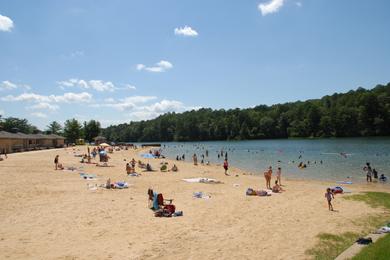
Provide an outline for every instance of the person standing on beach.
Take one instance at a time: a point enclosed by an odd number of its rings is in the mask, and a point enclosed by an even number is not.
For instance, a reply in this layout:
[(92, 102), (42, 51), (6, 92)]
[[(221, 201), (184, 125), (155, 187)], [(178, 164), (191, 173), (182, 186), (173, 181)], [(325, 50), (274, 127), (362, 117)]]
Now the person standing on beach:
[(197, 156), (195, 153), (193, 156), (193, 161), (194, 165), (197, 165)]
[(54, 161), (55, 166), (55, 170), (58, 170), (59, 159), (59, 155), (56, 155)]
[(372, 182), (372, 169), (369, 162), (367, 162), (365, 167), (363, 169), (366, 173), (366, 178), (367, 182)]
[(228, 162), (226, 158), (223, 165), (223, 167), (225, 171), (225, 175), (228, 176), (230, 175), (227, 173), (228, 171)]
[(272, 173), (272, 167), (270, 166), (268, 170), (264, 172), (264, 176), (266, 181), (266, 188), (268, 189), (272, 189), (270, 183), (271, 183)]
[(277, 174), (276, 172), (277, 180), (280, 186), (282, 186), (281, 181), (281, 167), (278, 167)]
[(325, 198), (327, 199), (329, 211), (333, 211), (333, 207), (331, 201), (333, 198), (334, 200), (334, 195), (330, 188), (327, 188), (327, 192), (325, 194)]

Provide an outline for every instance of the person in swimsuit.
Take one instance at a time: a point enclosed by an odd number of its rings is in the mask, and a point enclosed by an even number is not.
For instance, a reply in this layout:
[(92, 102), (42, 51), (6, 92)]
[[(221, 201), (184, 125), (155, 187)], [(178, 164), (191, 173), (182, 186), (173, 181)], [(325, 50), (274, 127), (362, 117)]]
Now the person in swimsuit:
[(223, 167), (225, 171), (225, 175), (227, 176), (230, 174), (227, 173), (228, 169), (228, 162), (226, 158), (223, 165)]
[(281, 167), (278, 167), (276, 175), (277, 175), (276, 178), (277, 176), (277, 180), (280, 186), (282, 186), (281, 181)]
[(56, 155), (54, 161), (55, 166), (55, 170), (58, 170), (59, 169), (58, 165), (59, 167), (59, 155)]
[(264, 173), (264, 176), (266, 180), (266, 188), (268, 189), (272, 189), (270, 184), (272, 176), (272, 167), (270, 166), (267, 172), (266, 170)]
[(334, 197), (333, 193), (330, 188), (327, 188), (327, 192), (325, 194), (325, 198), (326, 198), (328, 203), (328, 207), (330, 211), (333, 211), (333, 207), (331, 201), (331, 200), (335, 198)]

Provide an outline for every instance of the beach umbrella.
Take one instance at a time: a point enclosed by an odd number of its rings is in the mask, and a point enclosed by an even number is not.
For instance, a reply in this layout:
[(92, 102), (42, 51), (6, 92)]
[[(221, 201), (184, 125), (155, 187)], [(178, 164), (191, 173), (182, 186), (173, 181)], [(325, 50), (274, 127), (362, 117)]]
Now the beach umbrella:
[(110, 145), (106, 143), (102, 143), (101, 145), (100, 143), (100, 146), (105, 147), (109, 147)]

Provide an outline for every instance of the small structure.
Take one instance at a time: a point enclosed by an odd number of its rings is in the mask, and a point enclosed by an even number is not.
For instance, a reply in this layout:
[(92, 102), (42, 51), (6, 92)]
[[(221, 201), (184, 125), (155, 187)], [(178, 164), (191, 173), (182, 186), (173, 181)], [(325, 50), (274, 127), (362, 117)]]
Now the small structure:
[(103, 136), (98, 136), (94, 138), (95, 144), (95, 145), (99, 145), (106, 142), (107, 141), (105, 137)]
[(59, 148), (64, 146), (64, 142), (65, 138), (61, 136), (52, 134), (51, 135), (35, 134), (11, 133), (4, 131), (0, 131), (0, 153), (4, 152), (9, 153), (34, 150), (40, 149)]

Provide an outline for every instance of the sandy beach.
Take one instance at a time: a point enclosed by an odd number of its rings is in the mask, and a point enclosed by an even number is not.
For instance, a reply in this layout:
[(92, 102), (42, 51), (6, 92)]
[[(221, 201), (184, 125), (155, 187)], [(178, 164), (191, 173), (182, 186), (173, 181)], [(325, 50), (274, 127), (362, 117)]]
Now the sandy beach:
[[(178, 164), (179, 172), (141, 172), (141, 177), (127, 177), (124, 160), (139, 159), (140, 150), (132, 150), (113, 152), (109, 164), (114, 167), (100, 167), (80, 163), (80, 158), (74, 156), (73, 148), (14, 154), (10, 154), (6, 160), (0, 162), (0, 259), (9, 259), (185, 259), (307, 259), (311, 257), (304, 253), (316, 244), (318, 234), (322, 232), (339, 233), (359, 229), (351, 222), (365, 216), (384, 213), (382, 209), (374, 209), (361, 202), (343, 200), (338, 194), (333, 204), (337, 212), (329, 212), (324, 194), (327, 187), (337, 185), (333, 182), (300, 180), (282, 180), (286, 192), (267, 197), (245, 196), (246, 188), (265, 189), (265, 182), (262, 176), (248, 175), (237, 169), (230, 170), (231, 176), (225, 176), (221, 166), (195, 166), (188, 162), (175, 162), (164, 159), (149, 159), (151, 165), (158, 170), (161, 161)], [(162, 194), (167, 198), (173, 198), (177, 210), (185, 212), (183, 217), (157, 218), (148, 207), (147, 192), (149, 187)], [(88, 185), (103, 184), (109, 177), (114, 181), (127, 181), (131, 187), (123, 190), (88, 190)], [(359, 184), (346, 187), (354, 193), (370, 190), (387, 191), (385, 186), (378, 184)], [(185, 183), (182, 178), (206, 177), (221, 180), (222, 184)], [(66, 167), (78, 167), (77, 171), (55, 171), (53, 161), (56, 154), (60, 155), (60, 161)], [(79, 172), (97, 175), (97, 180), (85, 180), (80, 177)], [(193, 199), (193, 193), (201, 191), (209, 195), (209, 199)], [(76, 147), (75, 153), (86, 153), (86, 147)]]

